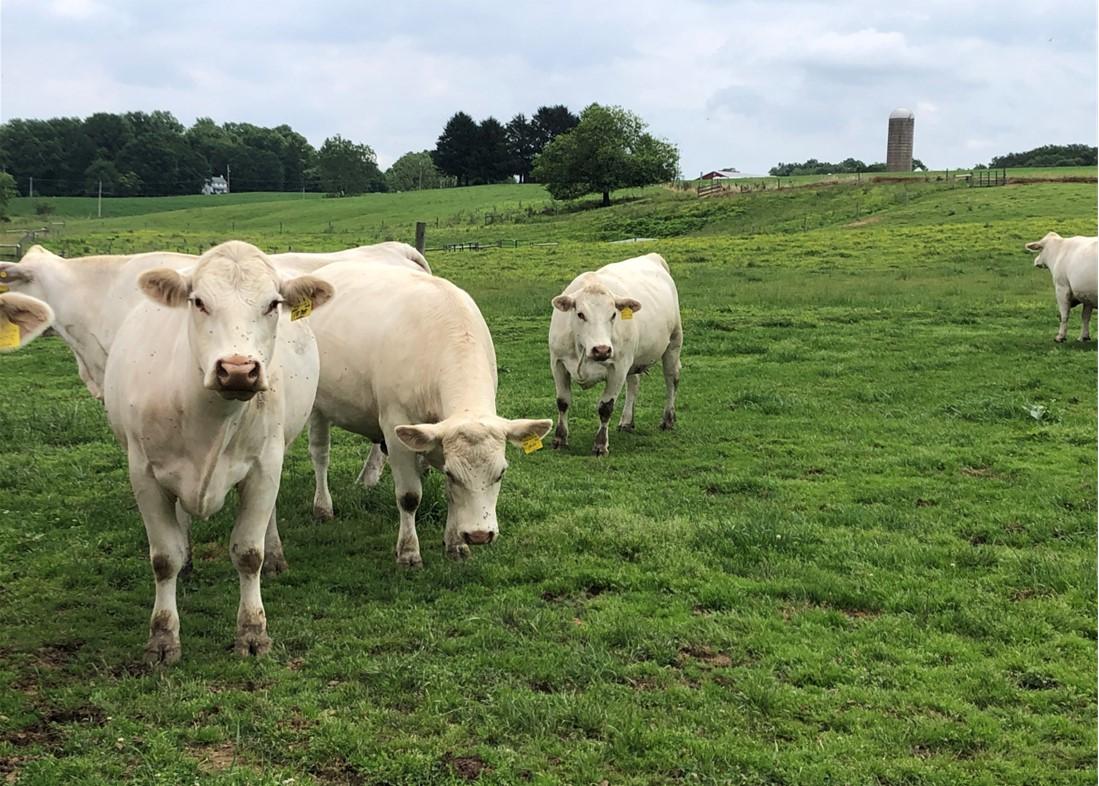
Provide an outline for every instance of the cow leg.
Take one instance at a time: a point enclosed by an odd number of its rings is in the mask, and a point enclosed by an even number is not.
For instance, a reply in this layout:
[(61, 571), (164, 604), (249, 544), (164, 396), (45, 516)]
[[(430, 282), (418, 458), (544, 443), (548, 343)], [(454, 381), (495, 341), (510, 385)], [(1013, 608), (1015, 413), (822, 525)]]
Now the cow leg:
[(313, 517), (320, 521), (330, 520), (334, 517), (332, 500), (328, 484), (328, 471), (330, 460), (330, 421), (314, 408), (309, 417), (309, 450), (315, 473), (315, 494), (313, 506)]
[(622, 412), (618, 426), (619, 430), (631, 432), (635, 430), (634, 417), (634, 408), (639, 386), (640, 374), (629, 374), (626, 379), (626, 392)]
[(181, 654), (176, 593), (177, 577), (186, 559), (187, 549), (186, 533), (180, 527), (174, 511), (174, 501), (157, 482), (143, 457), (130, 455), (131, 485), (145, 526), (149, 544), (150, 558), (155, 578), (155, 600), (150, 622), (149, 638), (145, 648), (145, 661), (155, 665), (169, 665), (179, 661)]
[(399, 531), (396, 549), (396, 559), (399, 564), (411, 567), (423, 567), (416, 528), (416, 515), (422, 496), (421, 478), (417, 465), (417, 454), (410, 450), (396, 437), (395, 432), (390, 431), (385, 435), (389, 446), (389, 459), (394, 481), (394, 489), (399, 511)]
[(238, 486), (239, 507), (230, 539), (230, 556), (238, 573), (240, 593), (234, 649), (239, 656), (259, 656), (270, 652), (271, 640), (267, 634), (266, 618), (261, 596), (261, 574), (264, 562), (265, 534), (274, 515), (281, 470), (281, 452), (271, 456), (269, 452)]
[(1060, 324), (1058, 332), (1055, 337), (1055, 341), (1059, 343), (1064, 341), (1066, 337), (1070, 310), (1072, 305), (1071, 301), (1070, 294), (1067, 288), (1057, 288), (1056, 293), (1060, 317)]
[(551, 360), (551, 368), (555, 385), (558, 417), (553, 444), (554, 449), (565, 448), (568, 444), (568, 411), (571, 404), (571, 377), (563, 363), (558, 360)]
[(288, 564), (284, 552), (277, 526), (277, 506), (272, 508), (264, 539), (264, 547), (263, 574), (268, 575), (278, 575), (288, 570)]
[(368, 457), (364, 464), (356, 482), (362, 485), (366, 490), (374, 487), (379, 483), (386, 461), (386, 457), (380, 446), (376, 444), (372, 444), (372, 448)]
[(187, 578), (193, 573), (193, 566), (191, 536), (191, 526), (192, 522), (191, 517), (183, 508), (178, 499), (175, 504), (175, 515), (177, 522), (183, 533), (184, 540), (186, 544), (186, 553), (185, 560), (179, 574), (179, 578)]
[(1081, 330), (1080, 341), (1085, 342), (1090, 341), (1090, 322), (1094, 306), (1084, 303), (1082, 306), (1082, 326)]
[(597, 410), (601, 422), (594, 441), (592, 453), (597, 456), (604, 456), (609, 454), (609, 443), (608, 426), (613, 410), (615, 401), (623, 386), (626, 377), (626, 373), (613, 366), (609, 371)]
[(666, 399), (661, 424), (661, 429), (668, 430), (674, 428), (676, 421), (676, 411), (675, 404), (681, 369), (680, 357), (682, 345), (682, 333), (677, 329), (676, 335), (673, 336), (672, 341), (662, 357), (663, 370), (666, 386)]

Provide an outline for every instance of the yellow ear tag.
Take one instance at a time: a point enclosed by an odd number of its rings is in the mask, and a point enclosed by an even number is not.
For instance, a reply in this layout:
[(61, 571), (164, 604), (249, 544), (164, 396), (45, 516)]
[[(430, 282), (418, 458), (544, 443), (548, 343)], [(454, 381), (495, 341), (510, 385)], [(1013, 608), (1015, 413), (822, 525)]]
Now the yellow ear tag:
[(529, 454), (542, 448), (543, 446), (540, 436), (530, 436), (521, 443), (521, 448), (525, 454)]
[(9, 291), (9, 289), (6, 285), (0, 284), (0, 295)]
[(629, 320), (633, 318), (634, 313), (632, 309), (628, 307), (626, 307), (620, 310), (622, 320)]
[(11, 322), (5, 317), (0, 317), (0, 349), (14, 349), (20, 347), (20, 332), (18, 326)]
[(291, 307), (291, 321), (293, 321), (309, 316), (313, 309), (312, 300), (307, 298)]

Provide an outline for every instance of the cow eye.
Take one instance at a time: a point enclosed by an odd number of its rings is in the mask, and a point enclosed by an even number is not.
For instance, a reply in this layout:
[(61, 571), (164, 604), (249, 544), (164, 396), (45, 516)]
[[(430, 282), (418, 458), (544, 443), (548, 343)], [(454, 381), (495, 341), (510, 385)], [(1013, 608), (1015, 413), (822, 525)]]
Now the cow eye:
[(204, 314), (208, 314), (209, 312), (201, 298), (195, 297), (192, 301), (194, 307)]
[(457, 485), (459, 482), (456, 475), (448, 469), (444, 469), (444, 473), (448, 481)]
[(615, 319), (617, 315), (617, 312), (612, 312), (610, 319), (610, 320), (612, 323)]
[(582, 312), (578, 312), (577, 314), (578, 318), (582, 321), (586, 321), (587, 319), (584, 313)]
[(501, 469), (497, 477), (494, 482), (497, 483), (501, 482), (502, 479), (506, 471), (506, 468), (502, 469)]
[(275, 299), (270, 302), (265, 312), (264, 311), (265, 315), (269, 315), (277, 311), (279, 304), (283, 301), (280, 299)]

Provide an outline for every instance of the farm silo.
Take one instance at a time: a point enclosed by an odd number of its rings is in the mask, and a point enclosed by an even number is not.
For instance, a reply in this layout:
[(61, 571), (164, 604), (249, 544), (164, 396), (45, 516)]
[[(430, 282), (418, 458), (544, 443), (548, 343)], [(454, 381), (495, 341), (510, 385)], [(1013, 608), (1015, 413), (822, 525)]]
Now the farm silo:
[(910, 110), (899, 108), (892, 111), (889, 117), (886, 164), (888, 172), (912, 172), (913, 143), (914, 135), (914, 115)]

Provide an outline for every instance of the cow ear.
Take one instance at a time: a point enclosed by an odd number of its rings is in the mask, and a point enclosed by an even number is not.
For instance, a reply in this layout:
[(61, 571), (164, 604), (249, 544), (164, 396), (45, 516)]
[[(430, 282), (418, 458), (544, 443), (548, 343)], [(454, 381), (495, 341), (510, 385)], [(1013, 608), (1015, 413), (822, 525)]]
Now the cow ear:
[(632, 298), (615, 298), (615, 306), (617, 310), (621, 311), (627, 308), (634, 312), (640, 311), (641, 307), (640, 302)]
[(575, 300), (568, 295), (562, 294), (557, 296), (551, 301), (553, 306), (558, 310), (564, 312), (572, 310), (575, 306)]
[(31, 268), (18, 263), (0, 263), (0, 292), (5, 291), (4, 287), (9, 284), (17, 283), (30, 283), (35, 278)]
[(513, 420), (504, 420), (504, 428), (507, 439), (514, 445), (519, 446), (531, 439), (540, 439), (548, 433), (553, 425), (553, 421), (546, 419), (517, 419)]
[(292, 308), (308, 301), (311, 305), (311, 310), (322, 306), (334, 296), (334, 287), (328, 282), (311, 275), (303, 275), (285, 281), (281, 284), (280, 291), (285, 300)]
[[(18, 348), (33, 340), (49, 327), (55, 316), (49, 304), (30, 296), (14, 293), (0, 294), (0, 351), (11, 350)], [(18, 332), (17, 341), (11, 341), (5, 333), (5, 329), (10, 331), (9, 323)]]
[(168, 307), (179, 307), (187, 302), (191, 291), (191, 284), (189, 278), (170, 268), (157, 268), (144, 273), (139, 277), (138, 286), (146, 296), (155, 302)]
[(397, 436), (406, 447), (418, 453), (428, 453), (437, 447), (440, 442), (437, 429), (433, 424), (421, 424), (419, 425), (405, 425), (397, 426), (395, 430)]
[(1043, 249), (1044, 241), (1037, 241), (1033, 242), (1029, 242), (1025, 244), (1025, 249), (1032, 252), (1039, 252)]

